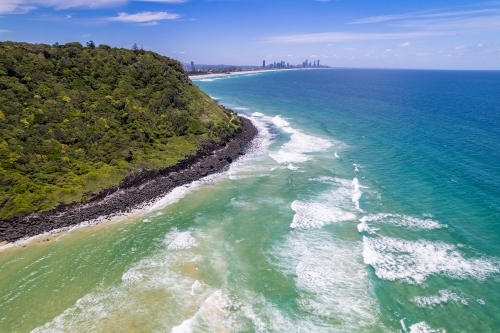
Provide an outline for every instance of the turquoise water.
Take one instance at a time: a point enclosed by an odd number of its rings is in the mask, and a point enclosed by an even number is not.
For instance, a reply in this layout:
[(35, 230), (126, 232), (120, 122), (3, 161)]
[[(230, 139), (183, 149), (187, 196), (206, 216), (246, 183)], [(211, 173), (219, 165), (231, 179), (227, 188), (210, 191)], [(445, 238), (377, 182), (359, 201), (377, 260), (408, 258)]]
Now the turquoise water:
[(85, 331), (212, 332), (500, 332), (500, 72), (370, 70), (338, 69), (271, 72), (196, 79), (195, 84), (221, 103), (252, 119), (262, 131), (251, 152), (231, 167), (230, 171), (181, 188), (130, 218), (44, 237), (0, 251), (0, 332), (80, 332)]

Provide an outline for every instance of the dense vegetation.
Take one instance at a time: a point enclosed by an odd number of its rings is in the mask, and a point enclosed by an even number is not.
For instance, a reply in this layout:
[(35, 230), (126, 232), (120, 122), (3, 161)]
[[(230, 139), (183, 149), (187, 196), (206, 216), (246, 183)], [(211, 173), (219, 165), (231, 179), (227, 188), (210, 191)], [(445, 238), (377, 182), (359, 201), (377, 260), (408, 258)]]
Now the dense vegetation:
[(217, 104), (190, 82), (179, 62), (157, 54), (137, 49), (130, 50), (89, 43), (85, 47), (78, 43), (48, 45), (7, 42), (0, 42), (0, 218), (4, 219), (36, 211), (45, 211), (55, 208), (59, 203), (82, 202), (101, 189), (117, 184), (130, 173), (139, 170), (167, 167), (196, 152), (206, 140), (221, 141), (232, 137), (240, 124), (238, 118)]

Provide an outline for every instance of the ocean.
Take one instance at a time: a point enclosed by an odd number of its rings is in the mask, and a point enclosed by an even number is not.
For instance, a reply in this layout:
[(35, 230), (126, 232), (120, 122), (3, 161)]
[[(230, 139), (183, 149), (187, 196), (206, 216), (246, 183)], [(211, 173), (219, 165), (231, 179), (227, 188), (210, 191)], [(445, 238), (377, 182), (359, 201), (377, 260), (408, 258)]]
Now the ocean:
[(261, 132), (249, 151), (225, 173), (211, 176), (176, 190), (149, 207), (113, 221), (49, 235), (0, 250), (0, 332), (412, 332), (500, 332), (500, 72), (355, 69), (319, 69), (282, 71), (196, 78), (193, 83), (222, 104), (253, 120)]

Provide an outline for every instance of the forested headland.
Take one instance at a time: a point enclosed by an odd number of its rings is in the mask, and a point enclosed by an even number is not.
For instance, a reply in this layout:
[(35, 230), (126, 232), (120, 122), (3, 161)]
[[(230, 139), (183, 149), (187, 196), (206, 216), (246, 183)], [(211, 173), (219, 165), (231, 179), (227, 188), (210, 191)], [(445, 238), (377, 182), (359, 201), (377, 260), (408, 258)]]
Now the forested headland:
[(72, 43), (50, 45), (7, 42), (0, 42), (0, 220), (35, 212), (49, 211), (61, 204), (85, 202), (102, 189), (115, 186), (127, 176), (141, 170), (152, 170), (171, 166), (200, 150), (208, 142), (223, 142), (233, 137), (240, 127), (240, 119), (230, 111), (220, 106), (193, 84), (184, 72), (179, 62), (153, 52), (135, 49), (112, 48), (106, 45)]

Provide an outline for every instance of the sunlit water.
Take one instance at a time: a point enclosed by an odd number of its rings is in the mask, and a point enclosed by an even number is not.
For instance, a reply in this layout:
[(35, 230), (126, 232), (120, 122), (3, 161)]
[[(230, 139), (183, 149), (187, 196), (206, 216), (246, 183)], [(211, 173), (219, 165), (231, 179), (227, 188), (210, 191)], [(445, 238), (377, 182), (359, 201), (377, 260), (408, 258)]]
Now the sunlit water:
[(9, 332), (469, 332), (498, 332), (500, 323), (500, 72), (391, 71), (387, 70), (303, 70), (197, 79), (196, 85), (223, 104), (252, 119), (261, 131), (252, 151), (226, 172), (178, 189), (153, 206), (126, 219), (37, 238), (27, 244), (8, 248), (0, 252), (0, 332)]

